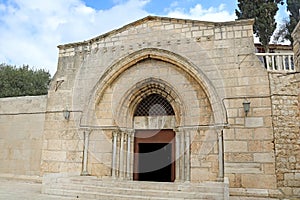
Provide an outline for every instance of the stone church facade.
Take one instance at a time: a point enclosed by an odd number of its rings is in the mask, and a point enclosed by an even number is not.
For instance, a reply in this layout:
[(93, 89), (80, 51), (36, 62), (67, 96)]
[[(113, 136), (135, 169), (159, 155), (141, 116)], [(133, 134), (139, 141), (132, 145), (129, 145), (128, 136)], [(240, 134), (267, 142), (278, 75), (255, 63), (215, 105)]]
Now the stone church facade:
[[(294, 32), (295, 67), (293, 72), (271, 72), (266, 70), (254, 51), (252, 20), (247, 20), (219, 23), (149, 16), (120, 28), (86, 41), (58, 46), (59, 50), (58, 67), (47, 96), (0, 99), (0, 119), (1, 133), (0, 144), (4, 150), (1, 154), (0, 173), (41, 177), (56, 175), (90, 175), (104, 180), (109, 179), (121, 181), (145, 181), (181, 183), (229, 182), (229, 195), (265, 197), (300, 197), (299, 88), (299, 31)], [(243, 109), (245, 104), (250, 105), (249, 110)], [(20, 163), (15, 167), (10, 167), (15, 163)]]

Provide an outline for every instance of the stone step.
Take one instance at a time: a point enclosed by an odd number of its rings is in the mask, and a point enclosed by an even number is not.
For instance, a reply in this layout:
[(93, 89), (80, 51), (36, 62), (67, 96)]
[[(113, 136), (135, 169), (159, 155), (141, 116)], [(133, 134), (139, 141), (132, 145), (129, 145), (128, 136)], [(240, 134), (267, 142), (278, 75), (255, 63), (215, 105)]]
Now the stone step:
[[(103, 200), (101, 199), (110, 200), (125, 200), (138, 199), (157, 200), (170, 200), (170, 198), (156, 197), (150, 197), (143, 195), (144, 196), (132, 195), (133, 194), (125, 195), (123, 193), (123, 195), (115, 193), (104, 193), (84, 191), (73, 190), (53, 189), (49, 189), (46, 194), (50, 194), (60, 196), (71, 197), (75, 199), (81, 200), (90, 199), (94, 199)], [(173, 198), (171, 199), (178, 200), (184, 200), (184, 198)]]
[(223, 199), (223, 197), (218, 195), (212, 194), (206, 194), (198, 195), (195, 197), (190, 196), (178, 197), (174, 195), (167, 196), (157, 195), (153, 196), (134, 194), (120, 194), (117, 192), (113, 193), (84, 191), (74, 190), (54, 189), (49, 189), (46, 194), (49, 194), (59, 196), (70, 197), (76, 199), (107, 199), (122, 200), (129, 199), (127, 200), (133, 199), (162, 200), (188, 200), (203, 199), (218, 200)]
[(159, 189), (164, 188), (164, 190), (171, 191), (182, 191), (191, 192), (195, 190), (195, 191), (200, 192), (210, 192), (219, 193), (217, 192), (223, 193), (224, 189), (224, 184), (220, 182), (212, 182), (196, 183), (192, 183), (172, 182), (174, 183), (166, 182), (150, 182), (142, 181), (116, 180), (108, 179), (106, 180), (98, 179), (94, 177), (72, 177), (68, 179), (65, 178), (58, 180), (58, 183), (70, 183), (74, 184), (77, 183), (81, 185), (106, 186), (105, 187), (111, 186), (114, 187), (128, 188), (135, 189), (156, 189), (161, 190)]
[(43, 184), (43, 192), (46, 194), (71, 197), (77, 199), (150, 199), (160, 199), (164, 200), (169, 199), (174, 199), (178, 200), (185, 199), (224, 199), (225, 184), (220, 182), (208, 182), (202, 183), (176, 182), (172, 183), (168, 182), (150, 182), (126, 180), (102, 179), (90, 176), (75, 176), (71, 177), (57, 177)]
[(74, 191), (81, 191), (93, 193), (104, 193), (113, 194), (115, 193), (121, 195), (131, 195), (140, 196), (157, 197), (178, 198), (186, 198), (197, 199), (205, 197), (209, 197), (214, 198), (212, 197), (220, 196), (219, 197), (223, 195), (223, 193), (212, 192), (210, 187), (208, 191), (203, 192), (195, 191), (191, 192), (183, 191), (171, 191), (166, 190), (162, 187), (159, 189), (147, 189), (129, 188), (111, 187), (97, 186), (89, 185), (67, 184), (69, 185), (61, 184), (56, 184), (49, 188), (54, 189), (55, 189), (67, 191), (71, 190)]

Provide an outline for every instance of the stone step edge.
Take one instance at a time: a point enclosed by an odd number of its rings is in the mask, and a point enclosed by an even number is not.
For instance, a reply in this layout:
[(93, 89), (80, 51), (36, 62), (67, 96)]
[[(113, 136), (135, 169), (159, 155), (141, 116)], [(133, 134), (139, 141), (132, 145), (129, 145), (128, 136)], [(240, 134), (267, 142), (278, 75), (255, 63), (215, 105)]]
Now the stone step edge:
[[(91, 186), (91, 185), (99, 187), (104, 187), (111, 186), (117, 188), (122, 188), (141, 189), (151, 189), (156, 190), (161, 188), (156, 185), (150, 185), (144, 184), (138, 183), (140, 184), (124, 183), (120, 183), (122, 184), (116, 183), (110, 183), (104, 182), (100, 184), (94, 184), (90, 182), (58, 182), (52, 185), (63, 184), (70, 184), (84, 186)], [(167, 185), (169, 186), (162, 185), (163, 188), (168, 191), (170, 190), (175, 191), (173, 190), (179, 191), (183, 191), (191, 189), (198, 190), (213, 188), (217, 190), (224, 190), (225, 186), (225, 185), (214, 187), (210, 185), (204, 186), (184, 185)]]
[(108, 184), (113, 184), (117, 183), (125, 185), (129, 184), (138, 185), (145, 185), (149, 186), (153, 185), (157, 186), (157, 184), (164, 184), (164, 186), (177, 187), (193, 187), (197, 188), (198, 187), (202, 188), (209, 187), (215, 187), (224, 188), (225, 184), (224, 182), (204, 182), (200, 183), (182, 182), (171, 182), (173, 183), (167, 182), (153, 182), (143, 181), (123, 180), (114, 180), (104, 179), (100, 179), (90, 178), (92, 179), (84, 178), (78, 178), (80, 179), (69, 177), (71, 178), (61, 178), (56, 180), (56, 183), (65, 182), (73, 183), (75, 182), (79, 184), (91, 184), (91, 182), (96, 182)]
[[(57, 185), (67, 186), (71, 185), (75, 186), (82, 187), (86, 186), (91, 187), (106, 188), (110, 186), (116, 189), (121, 189), (142, 190), (151, 190), (155, 191), (159, 190), (160, 192), (161, 187), (158, 187), (156, 184), (154, 188), (153, 185), (144, 185), (136, 184), (132, 184), (132, 182), (128, 183), (129, 182), (120, 184), (111, 182), (107, 184), (107, 182), (103, 182), (102, 184), (95, 184), (88, 182), (72, 182), (66, 181), (68, 182), (59, 182), (51, 184), (48, 185), (51, 186), (59, 186)], [(226, 186), (224, 185), (218, 187), (206, 186), (196, 186), (196, 187), (192, 185), (169, 185), (169, 187), (163, 186), (165, 191), (168, 192), (172, 191), (191, 192), (195, 192), (199, 191), (203, 193), (208, 193), (204, 191), (209, 189), (209, 193), (212, 188), (213, 188), (215, 193), (222, 193), (226, 190)]]
[[(106, 196), (122, 198), (126, 198), (135, 199), (133, 198), (142, 199), (147, 199), (164, 200), (168, 200), (171, 198), (167, 198), (155, 197), (157, 196), (152, 197), (136, 195), (128, 195), (122, 194), (122, 195), (114, 193), (115, 194), (107, 193), (100, 193), (98, 192), (92, 193), (88, 191), (69, 190), (59, 189), (49, 189), (43, 194), (58, 196), (66, 197), (70, 197), (78, 199), (86, 199), (84, 196), (81, 197), (81, 195), (85, 195), (89, 196), (88, 200), (89, 198), (90, 200), (92, 195), (96, 197), (91, 199), (97, 199), (98, 199), (99, 196)], [(172, 199), (177, 200), (183, 200), (186, 198), (173, 198), (172, 196)]]
[[(148, 189), (147, 188), (143, 189), (137, 188), (128, 188), (118, 187), (114, 187), (112, 188), (116, 191), (120, 191), (120, 190), (124, 192), (126, 191), (139, 192), (145, 192), (145, 195), (147, 192), (154, 193), (163, 194), (161, 193), (167, 194), (171, 192), (176, 194), (191, 195), (195, 195), (200, 194), (198, 195), (204, 194), (202, 195), (209, 194), (213, 194), (216, 196), (223, 196), (225, 190), (212, 193), (212, 191), (204, 192), (206, 191), (200, 191), (200, 192), (196, 190), (195, 191), (171, 190)], [(72, 188), (70, 190), (74, 190), (74, 186), (78, 191), (88, 191), (92, 192), (93, 190), (102, 189), (113, 189), (108, 187), (102, 186), (84, 185), (84, 186), (76, 184), (67, 184), (69, 185), (63, 184), (56, 184), (52, 186), (50, 186), (50, 189), (59, 189), (68, 190), (68, 187)], [(84, 188), (87, 187), (89, 188)], [(213, 188), (208, 188), (211, 189)]]

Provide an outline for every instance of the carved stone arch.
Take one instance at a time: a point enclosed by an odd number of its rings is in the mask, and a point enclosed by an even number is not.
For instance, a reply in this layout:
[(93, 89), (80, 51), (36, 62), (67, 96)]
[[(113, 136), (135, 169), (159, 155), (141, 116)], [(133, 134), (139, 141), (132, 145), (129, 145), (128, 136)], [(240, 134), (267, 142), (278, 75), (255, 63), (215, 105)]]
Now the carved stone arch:
[(104, 93), (117, 78), (125, 71), (135, 64), (144, 60), (150, 58), (162, 61), (167, 62), (177, 67), (186, 73), (197, 81), (197, 82), (203, 89), (211, 103), (213, 114), (214, 119), (214, 123), (221, 125), (226, 124), (227, 118), (225, 108), (215, 88), (204, 72), (198, 67), (189, 61), (187, 58), (166, 50), (153, 48), (146, 48), (135, 52), (120, 59), (114, 63), (109, 67), (107, 69), (101, 77), (93, 89), (88, 102), (83, 112), (81, 122), (87, 124), (92, 124), (93, 116), (95, 112), (95, 108), (99, 103)]
[(143, 98), (152, 94), (158, 94), (165, 98), (170, 104), (174, 110), (176, 122), (176, 126), (181, 126), (183, 121), (184, 121), (183, 117), (185, 116), (185, 110), (186, 110), (185, 106), (182, 102), (182, 98), (176, 90), (170, 85), (166, 82), (160, 79), (152, 78), (148, 78), (136, 84), (127, 90), (126, 94), (123, 97), (119, 103), (119, 106), (115, 109), (117, 109), (118, 116), (115, 116), (118, 123), (119, 124), (125, 127), (133, 127), (133, 122), (134, 112), (139, 104), (143, 99)]

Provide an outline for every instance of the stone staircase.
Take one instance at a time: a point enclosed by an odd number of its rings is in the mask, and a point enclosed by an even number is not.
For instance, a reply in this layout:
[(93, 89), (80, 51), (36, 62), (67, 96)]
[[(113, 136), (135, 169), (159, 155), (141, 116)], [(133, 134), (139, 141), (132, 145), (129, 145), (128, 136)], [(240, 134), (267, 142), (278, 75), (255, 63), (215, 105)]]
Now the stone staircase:
[(170, 199), (174, 200), (193, 199), (211, 199), (209, 200), (229, 199), (228, 183), (220, 182), (190, 183), (179, 183), (151, 182), (135, 181), (123, 180), (101, 179), (90, 176), (72, 176), (68, 177), (59, 177), (48, 179), (43, 182), (43, 187), (42, 192), (45, 194), (67, 197), (74, 199), (94, 199), (117, 200), (133, 200), (137, 199), (158, 200), (165, 200)]

